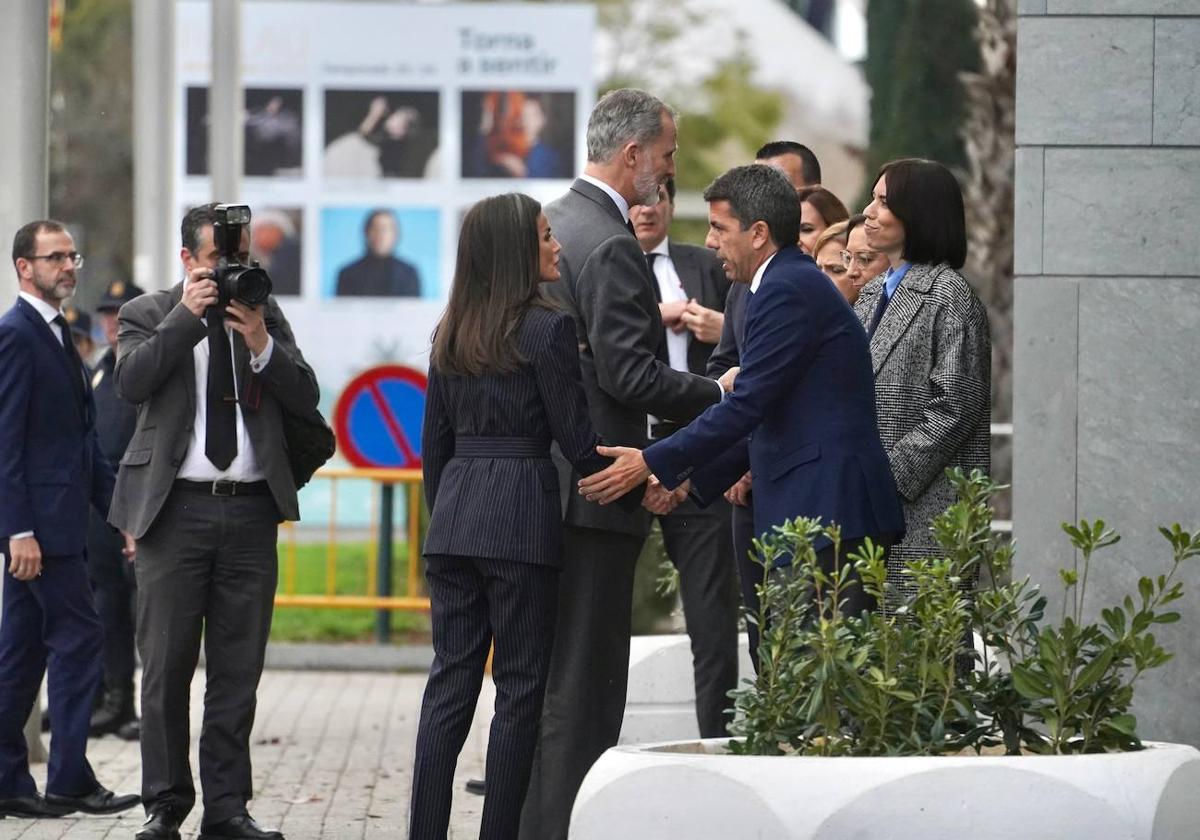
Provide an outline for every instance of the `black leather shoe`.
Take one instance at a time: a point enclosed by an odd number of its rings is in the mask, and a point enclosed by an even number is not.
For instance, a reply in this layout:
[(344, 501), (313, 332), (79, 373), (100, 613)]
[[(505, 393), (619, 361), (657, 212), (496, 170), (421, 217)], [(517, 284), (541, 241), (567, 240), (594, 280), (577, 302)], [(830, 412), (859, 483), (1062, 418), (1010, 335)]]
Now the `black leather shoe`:
[(248, 814), (243, 814), (221, 822), (208, 825), (202, 824), (198, 840), (284, 840), (284, 836), (280, 832), (273, 830), (265, 830), (259, 827), (252, 817)]
[(150, 812), (142, 827), (135, 835), (135, 840), (180, 840), (179, 828), (181, 821), (170, 807), (161, 807)]
[(139, 741), (141, 736), (141, 724), (140, 719), (135, 718), (120, 726), (116, 732), (117, 737), (126, 741)]
[(100, 737), (104, 735), (117, 732), (120, 727), (135, 718), (132, 682), (129, 685), (107, 691), (103, 694), (103, 702), (93, 713), (90, 720), (89, 737)]
[(105, 815), (118, 813), (127, 810), (141, 803), (140, 796), (133, 794), (119, 795), (107, 789), (101, 785), (97, 785), (95, 790), (85, 796), (64, 796), (52, 794), (47, 794), (45, 798), (48, 803), (69, 808), (74, 811), (96, 815)]
[(12, 817), (36, 819), (43, 818), (58, 818), (74, 812), (75, 808), (62, 805), (50, 801), (35, 792), (34, 794), (25, 796), (0, 798), (0, 818), (7, 817)]

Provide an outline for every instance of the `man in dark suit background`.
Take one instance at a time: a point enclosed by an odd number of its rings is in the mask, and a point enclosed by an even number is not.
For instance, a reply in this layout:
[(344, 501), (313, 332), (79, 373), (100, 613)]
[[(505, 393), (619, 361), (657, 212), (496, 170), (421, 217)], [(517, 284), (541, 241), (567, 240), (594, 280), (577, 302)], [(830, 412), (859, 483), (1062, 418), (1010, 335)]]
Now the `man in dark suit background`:
[[(725, 737), (731, 716), (725, 713), (733, 704), (727, 694), (737, 686), (737, 590), (733, 549), (730, 539), (730, 505), (722, 498), (704, 509), (687, 499), (668, 514), (657, 516), (667, 555), (679, 573), (681, 598), (693, 655), (697, 717), (701, 738)], [(725, 300), (730, 284), (712, 250), (671, 241), (667, 235), (674, 212), (675, 182), (669, 177), (655, 205), (633, 206), (630, 214), (635, 233), (647, 259), (664, 324), (669, 361), (673, 369), (702, 375), (721, 331)], [(662, 440), (680, 428), (679, 424), (650, 417), (649, 440)]]
[[(24, 225), (14, 237), (12, 255), (19, 281), (19, 299), (0, 320), (0, 542), (10, 562), (5, 563), (0, 641), (0, 817), (56, 817), (76, 811), (113, 814), (138, 804), (136, 795), (117, 796), (99, 784), (85, 756), (91, 709), (102, 677), (102, 628), (96, 612), (87, 575), (86, 530), (88, 505), (108, 512), (114, 476), (97, 443), (92, 392), (60, 308), (76, 289), (76, 270), (82, 263), (71, 236), (60, 223), (44, 219)], [(30, 772), (23, 726), (32, 709), (49, 663), (49, 711), (54, 722), (45, 798), (39, 795)], [(133, 541), (125, 538), (126, 556), (132, 556)]]
[[(762, 534), (794, 517), (818, 518), (841, 526), (841, 556), (827, 538), (814, 542), (818, 561), (828, 574), (868, 538), (885, 547), (904, 534), (904, 518), (894, 480), (875, 423), (874, 381), (866, 335), (853, 311), (811, 258), (796, 247), (800, 211), (791, 187), (780, 173), (763, 165), (738, 166), (716, 179), (703, 194), (709, 205), (709, 247), (715, 249), (730, 278), (749, 285), (742, 367), (730, 397), (672, 436), (645, 449), (640, 470), (636, 460), (619, 463), (581, 481), (581, 492), (600, 502), (609, 502), (652, 473), (668, 490), (688, 490), (703, 504), (718, 497), (752, 465), (756, 532)], [(859, 586), (848, 589), (844, 609), (853, 615), (873, 606)], [(621, 447), (598, 447), (599, 452), (616, 458), (632, 451)]]
[(411, 264), (394, 256), (393, 252), (399, 239), (399, 223), (393, 211), (378, 208), (369, 214), (364, 226), (364, 234), (367, 253), (363, 257), (345, 266), (339, 271), (335, 294), (339, 296), (421, 297), (420, 281), (416, 268)]
[[(204, 803), (201, 838), (281, 840), (281, 833), (260, 829), (245, 808), (253, 794), (249, 742), (277, 581), (277, 523), (299, 518), (295, 483), (285, 448), (282, 413), (314, 410), (319, 396), (315, 376), (298, 349), (286, 319), (273, 297), (255, 308), (233, 299), (222, 311), (213, 274), (221, 253), (214, 240), (215, 204), (189, 210), (181, 226), (184, 280), (170, 289), (141, 296), (121, 308), (115, 376), (120, 396), (139, 405), (138, 426), (120, 464), (109, 520), (135, 535), (139, 547), (137, 638), (142, 665), (142, 790), (148, 818), (137, 840), (173, 840), (196, 798), (190, 766), (188, 697), (203, 631), (207, 668), (204, 719), (198, 756)], [(242, 228), (238, 258), (244, 265), (249, 258), (249, 231)]]
[[(726, 494), (726, 498), (732, 505), (732, 542), (744, 608), (752, 614), (757, 614), (759, 606), (757, 588), (762, 582), (762, 568), (751, 556), (752, 542), (755, 537), (753, 499), (751, 487), (752, 477), (748, 471)], [(707, 376), (718, 377), (740, 364), (740, 355), (744, 342), (746, 306), (749, 290), (749, 283), (733, 282), (725, 302), (725, 317), (720, 341), (709, 359), (706, 370)], [(784, 174), (795, 189), (819, 185), (821, 178), (820, 162), (807, 146), (793, 141), (781, 140), (765, 143), (756, 154), (756, 162), (776, 168)], [(747, 622), (747, 630), (749, 654), (756, 673), (758, 669), (758, 627), (752, 622)]]
[[(628, 217), (630, 205), (656, 202), (660, 185), (674, 173), (675, 119), (669, 107), (645, 92), (627, 89), (610, 92), (593, 109), (587, 128), (588, 165), (569, 191), (544, 209), (560, 244), (561, 281), (546, 291), (575, 317), (583, 381), (593, 425), (605, 441), (639, 447), (647, 443), (647, 413), (675, 422), (686, 422), (723, 396), (718, 382), (670, 368), (663, 327), (649, 271)], [(564, 495), (564, 570), (560, 585), (559, 609), (537, 754), (520, 826), (522, 840), (564, 840), (576, 792), (591, 764), (619, 738), (627, 685), (632, 590), (635, 564), (650, 526), (650, 513), (591, 505), (573, 491), (578, 476), (560, 461)]]
[[(115, 732), (125, 740), (136, 740), (140, 735), (140, 723), (136, 716), (134, 700), (135, 654), (135, 610), (136, 586), (133, 566), (122, 556), (120, 543), (103, 515), (92, 510), (88, 532), (88, 558), (97, 611), (104, 627), (104, 696), (100, 707), (92, 716), (90, 734), (95, 737)], [(133, 284), (118, 280), (112, 282), (94, 311), (109, 345), (97, 361), (91, 379), (96, 405), (96, 427), (101, 450), (111, 465), (119, 463), (134, 432), (136, 421), (136, 407), (124, 400), (117, 391), (114, 374), (117, 353), (118, 313), (121, 306), (141, 294), (142, 290)]]

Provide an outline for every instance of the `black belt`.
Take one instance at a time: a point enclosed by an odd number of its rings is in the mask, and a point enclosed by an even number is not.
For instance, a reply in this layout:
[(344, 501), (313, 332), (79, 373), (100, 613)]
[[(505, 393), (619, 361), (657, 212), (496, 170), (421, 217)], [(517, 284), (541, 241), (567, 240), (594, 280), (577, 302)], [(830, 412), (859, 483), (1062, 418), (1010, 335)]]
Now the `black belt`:
[(684, 427), (677, 423), (667, 421), (651, 424), (650, 429), (650, 438), (653, 440), (659, 440), (667, 437)]
[(269, 483), (264, 480), (249, 482), (240, 482), (228, 480), (200, 481), (177, 479), (174, 483), (174, 488), (181, 491), (216, 496), (270, 495)]
[(550, 440), (546, 438), (465, 436), (455, 438), (454, 457), (473, 458), (548, 458), (550, 454)]

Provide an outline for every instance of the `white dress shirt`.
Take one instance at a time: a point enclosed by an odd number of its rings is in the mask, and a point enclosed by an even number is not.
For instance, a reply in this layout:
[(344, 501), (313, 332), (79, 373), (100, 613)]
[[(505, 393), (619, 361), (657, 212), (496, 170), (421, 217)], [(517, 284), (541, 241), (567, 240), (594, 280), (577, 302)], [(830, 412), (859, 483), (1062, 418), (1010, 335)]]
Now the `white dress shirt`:
[[(72, 339), (66, 334), (70, 328), (53, 323), (54, 319), (60, 315), (61, 311), (43, 300), (23, 290), (18, 292), (19, 297), (23, 299), (35, 309), (40, 316), (44, 318), (51, 331), (65, 348), (65, 342)], [(35, 536), (35, 532), (27, 531), (10, 535), (10, 539), (21, 539)]]
[[(658, 255), (653, 262), (653, 270), (663, 304), (688, 300), (688, 296), (677, 273), (669, 254), (668, 238), (664, 238), (659, 244), (649, 252)], [(665, 327), (665, 331), (669, 363), (674, 370), (688, 372), (688, 349), (692, 333), (686, 329), (679, 333)]]
[(776, 254), (772, 254), (759, 266), (754, 275), (749, 290), (752, 294), (756, 292), (760, 285), (766, 270)]
[[(237, 453), (227, 469), (221, 471), (206, 457), (207, 382), (210, 353), (207, 339), (202, 339), (193, 347), (193, 363), (195, 375), (195, 414), (188, 448), (177, 475), (180, 480), (203, 481), (228, 480), (242, 482), (257, 481), (265, 478), (253, 450), (253, 445), (245, 425), (241, 403), (235, 404)], [(269, 335), (267, 345), (262, 354), (251, 357), (250, 366), (255, 373), (261, 372), (270, 360), (275, 343)], [(232, 330), (226, 326), (233, 357), (233, 373), (236, 393), (240, 390), (237, 386), (237, 362), (233, 351)], [(188, 281), (184, 279), (185, 292)], [(204, 317), (201, 322), (208, 323)]]

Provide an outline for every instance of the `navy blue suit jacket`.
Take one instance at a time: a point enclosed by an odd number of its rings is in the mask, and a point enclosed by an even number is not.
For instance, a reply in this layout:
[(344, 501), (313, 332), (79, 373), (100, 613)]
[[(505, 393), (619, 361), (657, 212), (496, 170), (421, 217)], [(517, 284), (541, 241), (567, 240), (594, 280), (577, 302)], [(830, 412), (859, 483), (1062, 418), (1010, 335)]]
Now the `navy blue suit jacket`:
[[(590, 420), (581, 375), (573, 316), (535, 305), (525, 316), (518, 332), (517, 344), (527, 363), (513, 373), (476, 376), (448, 376), (430, 367), (422, 440), (422, 456), (425, 493), (431, 517), (423, 552), (499, 559), (553, 566), (562, 564), (562, 526), (558, 475), (549, 453), (552, 438), (580, 474), (589, 475), (611, 462), (594, 451), (600, 441)], [(502, 444), (511, 437), (544, 444), (544, 454), (513, 457)], [(484, 452), (463, 453), (462, 438), (491, 439)]]
[(866, 333), (850, 307), (810, 257), (792, 245), (779, 251), (765, 271), (760, 287), (748, 300), (742, 366), (732, 394), (708, 409), (688, 427), (644, 450), (647, 463), (665, 487), (674, 488), (690, 477), (694, 494), (703, 502), (715, 499), (750, 468), (754, 497), (755, 529), (760, 535), (796, 516), (816, 517), (841, 525), (843, 538), (898, 536), (905, 530), (901, 504), (876, 425), (874, 382)]
[(86, 545), (89, 501), (105, 517), (109, 510), (115, 473), (100, 450), (95, 427), (95, 412), (90, 382), (81, 391), (73, 380), (83, 379), (83, 369), (73, 370), (62, 345), (37, 310), (21, 298), (0, 320), (0, 546), (7, 547), (7, 539), (14, 534), (32, 530), (45, 557), (82, 554)]

